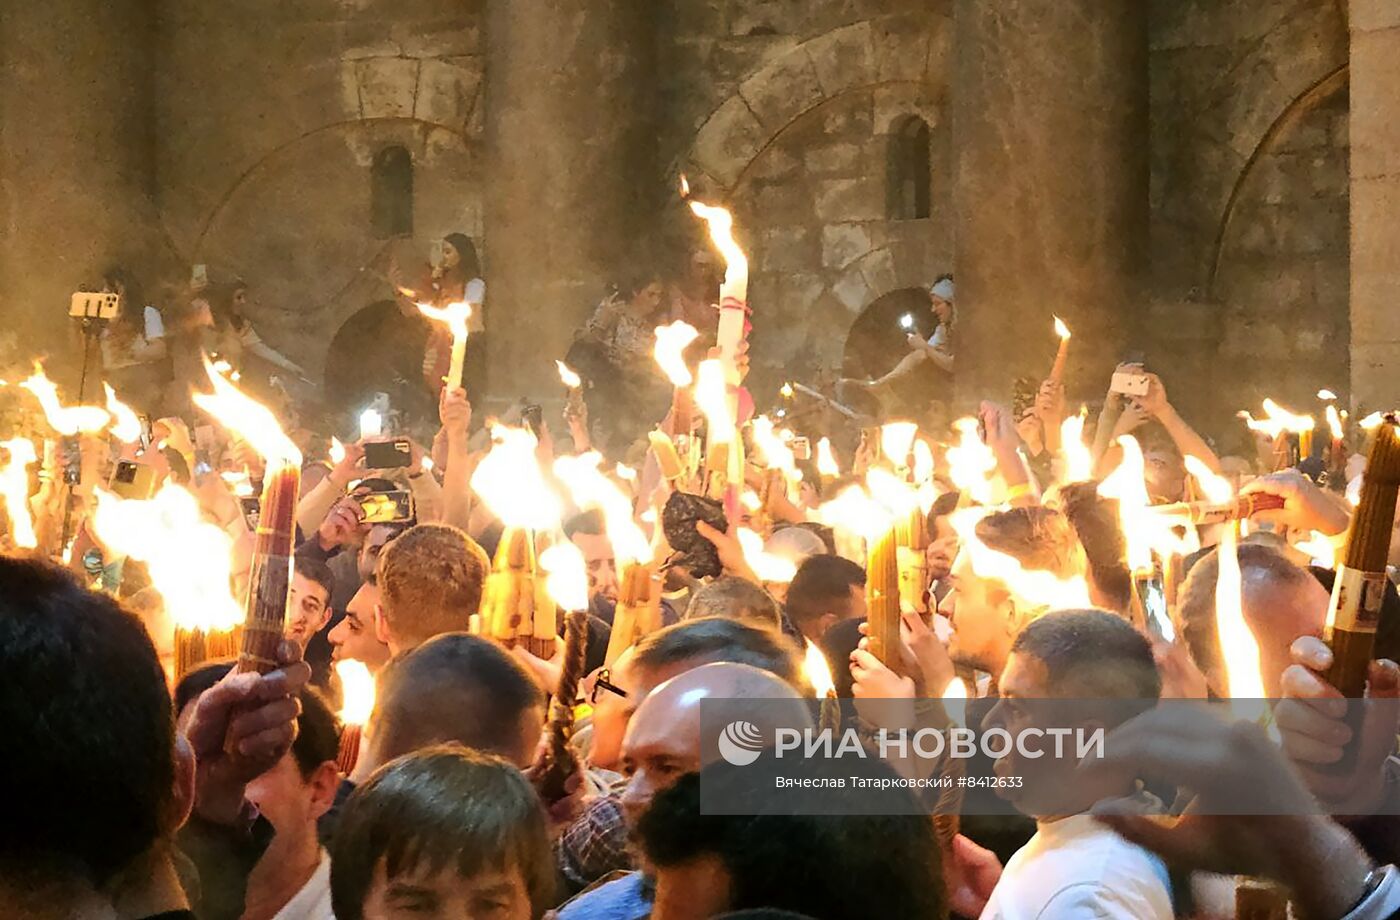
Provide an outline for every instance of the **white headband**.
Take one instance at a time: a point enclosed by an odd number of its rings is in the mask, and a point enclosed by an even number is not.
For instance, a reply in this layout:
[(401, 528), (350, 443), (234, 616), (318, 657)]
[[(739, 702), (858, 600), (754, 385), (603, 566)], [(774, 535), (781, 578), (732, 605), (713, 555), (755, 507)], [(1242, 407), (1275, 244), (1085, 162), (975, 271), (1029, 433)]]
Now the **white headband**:
[(929, 293), (946, 301), (953, 302), (955, 289), (952, 279), (945, 278), (932, 285)]

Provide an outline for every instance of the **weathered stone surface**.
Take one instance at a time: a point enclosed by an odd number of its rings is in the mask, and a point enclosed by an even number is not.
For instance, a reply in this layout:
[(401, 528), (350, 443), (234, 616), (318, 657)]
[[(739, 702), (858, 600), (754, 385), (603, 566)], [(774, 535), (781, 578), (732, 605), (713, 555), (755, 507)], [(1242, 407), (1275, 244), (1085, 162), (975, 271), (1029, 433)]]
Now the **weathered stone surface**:
[(867, 21), (836, 30), (806, 42), (804, 47), (814, 66), (823, 91), (830, 97), (858, 86), (868, 85), (876, 81), (876, 69), (874, 63), (871, 25)]
[(832, 293), (837, 299), (850, 313), (855, 314), (869, 304), (873, 297), (868, 283), (858, 267), (854, 267), (839, 279), (832, 287)]
[(921, 82), (927, 68), (929, 50), (929, 38), (923, 19), (912, 17), (893, 17), (872, 22), (872, 45), (875, 58), (877, 79), (882, 82), (903, 81)]
[(872, 248), (872, 239), (867, 225), (859, 223), (839, 223), (826, 226), (823, 230), (823, 248), (822, 263), (827, 269), (838, 270), (843, 269), (852, 262), (868, 253)]
[(805, 163), (808, 170), (814, 174), (825, 173), (847, 173), (858, 169), (861, 165), (862, 149), (859, 145), (852, 143), (836, 143), (810, 149), (805, 156)]
[(1349, 0), (1349, 7), (1352, 30), (1359, 32), (1372, 31), (1400, 27), (1400, 6), (1389, 0)]
[(839, 179), (825, 180), (818, 183), (816, 193), (816, 213), (819, 218), (828, 222), (837, 222), (881, 219), (883, 215), (883, 190), (873, 179)]
[(779, 130), (803, 112), (819, 103), (824, 97), (813, 66), (805, 53), (799, 50), (784, 56), (760, 71), (741, 85), (740, 92), (754, 114), (771, 133)]
[(860, 269), (874, 297), (878, 297), (895, 289), (900, 285), (896, 272), (893, 256), (889, 250), (882, 249), (871, 253), (859, 261)]
[(1365, 130), (1352, 133), (1352, 164), (1354, 176), (1364, 178), (1382, 176), (1400, 176), (1400, 119), (1393, 94), (1400, 85), (1400, 55), (1395, 52), (1400, 43), (1396, 30), (1380, 31), (1357, 31), (1353, 37), (1352, 80), (1352, 107), (1354, 120), (1365, 120)]
[(359, 59), (355, 64), (362, 118), (404, 118), (413, 116), (421, 62), (416, 59), (393, 57)]
[(422, 60), (414, 115), (422, 120), (451, 127), (464, 127), (472, 112), (481, 80), (480, 63), (472, 58), (449, 61), (429, 59)]
[(708, 173), (728, 185), (736, 181), (745, 167), (759, 151), (767, 135), (763, 125), (759, 123), (743, 99), (736, 96), (730, 98), (710, 117), (698, 134), (690, 155)]

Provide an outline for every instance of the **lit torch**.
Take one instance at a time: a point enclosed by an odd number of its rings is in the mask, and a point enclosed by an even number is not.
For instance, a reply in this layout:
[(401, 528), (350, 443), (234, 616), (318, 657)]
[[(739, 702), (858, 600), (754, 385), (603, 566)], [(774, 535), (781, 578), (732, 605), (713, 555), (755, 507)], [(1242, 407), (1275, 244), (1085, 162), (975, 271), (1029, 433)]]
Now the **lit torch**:
[(447, 384), (451, 388), (461, 387), (467, 341), (469, 334), (468, 323), (472, 310), (471, 304), (464, 302), (455, 302), (441, 308), (422, 303), (417, 304), (419, 311), (431, 320), (445, 324), (453, 336), (450, 367)]
[(567, 408), (572, 416), (579, 416), (583, 408), (582, 381), (579, 375), (564, 362), (556, 359), (555, 363), (561, 380), (568, 392)]
[(375, 688), (374, 677), (363, 662), (352, 659), (336, 661), (334, 668), (341, 684), (343, 703), (339, 716), (342, 724), (337, 761), (339, 772), (345, 776), (351, 775), (359, 758), (362, 732), (373, 711), (375, 700)]
[(840, 475), (840, 468), (835, 456), (831, 442), (828, 437), (822, 437), (817, 443), (816, 464), (824, 490), (835, 482)]
[(1282, 407), (1271, 399), (1266, 398), (1263, 402), (1265, 418), (1257, 421), (1248, 411), (1239, 412), (1239, 417), (1245, 420), (1250, 430), (1262, 432), (1274, 439), (1275, 466), (1277, 470), (1294, 466), (1311, 455), (1313, 433), (1317, 424), (1313, 417), (1294, 413)]
[(1057, 353), (1050, 376), (1050, 380), (1057, 384), (1062, 382), (1068, 355), (1068, 349), (1071, 333), (1067, 326), (1059, 317), (1055, 315), (1054, 320), (1055, 331), (1060, 340)]
[(738, 371), (738, 350), (747, 333), (747, 297), (749, 265), (747, 257), (734, 239), (732, 214), (727, 210), (691, 200), (690, 205), (693, 212), (707, 223), (712, 242), (720, 251), (726, 262), (726, 274), (720, 290), (720, 316), (717, 339), (728, 385), (737, 387), (740, 383)]
[(140, 440), (142, 429), (140, 419), (130, 407), (119, 400), (112, 387), (104, 382), (103, 386), (106, 395), (107, 411), (110, 415), (112, 422), (110, 430), (112, 435), (125, 444), (135, 444)]
[(537, 578), (535, 534), (541, 531), (550, 532), (558, 527), (562, 511), (560, 501), (543, 475), (536, 456), (537, 439), (530, 430), (496, 424), (491, 429), (493, 447), (474, 470), (471, 487), (505, 527), (484, 589), (482, 611), (484, 631), (509, 646), (519, 642), (535, 656), (546, 659), (554, 656), (557, 628), (555, 604)]
[(678, 320), (668, 325), (655, 328), (655, 343), (653, 354), (657, 363), (673, 387), (670, 436), (675, 440), (681, 435), (689, 435), (692, 429), (694, 411), (690, 391), (694, 378), (684, 358), (684, 352), (700, 334), (693, 326)]
[(567, 782), (581, 768), (570, 744), (573, 733), (578, 686), (584, 675), (588, 609), (588, 585), (585, 561), (580, 551), (571, 543), (554, 544), (540, 554), (540, 564), (547, 572), (546, 583), (548, 592), (555, 604), (566, 612), (564, 649), (559, 680), (553, 695), (548, 730), (549, 744), (547, 756), (531, 777), (542, 799), (549, 806), (567, 797)]
[(8, 456), (8, 461), (0, 471), (0, 487), (10, 525), (11, 537), (14, 546), (20, 549), (36, 549), (38, 544), (32, 515), (29, 506), (29, 490), (30, 484), (28, 468), (39, 460), (33, 442), (25, 438), (18, 437), (0, 444)]
[(1083, 482), (1093, 478), (1093, 459), (1091, 450), (1084, 441), (1083, 434), (1087, 410), (1082, 408), (1079, 414), (1067, 417), (1061, 425), (1061, 452), (1064, 466), (1062, 476), (1065, 483)]
[(841, 718), (840, 706), (831, 670), (826, 657), (816, 645), (807, 639), (803, 667), (803, 673), (820, 703), (819, 730), (831, 732), (834, 740), (835, 733), (840, 730)]
[(264, 459), (266, 469), (245, 611), (244, 634), (237, 670), (266, 673), (280, 666), (277, 653), (286, 619), (289, 596), (295, 528), (295, 513), (299, 497), (301, 453), (283, 431), (271, 410), (247, 396), (214, 369), (206, 357), (205, 365), (214, 393), (193, 393), (195, 404), (216, 419), (225, 428), (242, 438)]

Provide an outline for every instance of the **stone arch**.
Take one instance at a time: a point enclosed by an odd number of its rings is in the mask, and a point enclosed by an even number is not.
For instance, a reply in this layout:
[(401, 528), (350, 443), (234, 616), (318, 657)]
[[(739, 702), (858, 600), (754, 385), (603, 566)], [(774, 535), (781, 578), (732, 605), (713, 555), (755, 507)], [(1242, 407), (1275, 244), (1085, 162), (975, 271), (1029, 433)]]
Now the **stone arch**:
[(379, 300), (362, 306), (350, 314), (338, 327), (328, 343), (324, 388), (326, 407), (330, 412), (353, 414), (369, 400), (373, 392), (388, 390), (392, 405), (413, 415), (423, 415), (431, 409), (431, 399), (421, 380), (422, 355), (427, 338), (426, 326), (401, 316), (397, 301)]
[(866, 20), (831, 31), (798, 44), (751, 75), (702, 124), (684, 159), (686, 172), (705, 175), (716, 187), (729, 191), (740, 183), (750, 164), (789, 126), (812, 110), (846, 93), (888, 84), (911, 83), (942, 87), (951, 57), (952, 24), (948, 16), (932, 16), (926, 29), (910, 32), (907, 20)]

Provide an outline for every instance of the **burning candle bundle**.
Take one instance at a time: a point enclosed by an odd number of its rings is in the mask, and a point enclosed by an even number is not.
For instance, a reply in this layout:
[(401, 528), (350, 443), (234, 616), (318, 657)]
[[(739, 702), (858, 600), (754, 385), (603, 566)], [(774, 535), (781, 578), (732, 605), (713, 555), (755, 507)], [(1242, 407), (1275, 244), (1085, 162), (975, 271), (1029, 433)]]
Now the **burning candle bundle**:
[(720, 288), (720, 315), (717, 340), (728, 383), (733, 386), (739, 385), (738, 360), (738, 349), (747, 334), (747, 298), (749, 265), (747, 257), (733, 237), (733, 216), (728, 210), (691, 200), (690, 207), (697, 216), (706, 221), (712, 241), (726, 261), (725, 279)]
[(535, 774), (535, 784), (546, 804), (556, 803), (568, 795), (568, 780), (579, 771), (579, 764), (570, 744), (573, 734), (578, 686), (584, 675), (588, 609), (588, 586), (585, 562), (579, 550), (570, 543), (560, 543), (546, 549), (540, 556), (540, 563), (547, 573), (546, 583), (549, 594), (557, 605), (566, 611), (564, 647), (559, 680), (553, 696), (548, 727), (549, 745), (544, 764)]
[(364, 663), (352, 658), (335, 662), (335, 670), (341, 685), (343, 704), (339, 715), (342, 724), (337, 761), (339, 772), (348, 777), (353, 771), (359, 757), (363, 729), (373, 711), (375, 699), (375, 687), (374, 678)]
[(1247, 410), (1237, 413), (1246, 423), (1250, 430), (1264, 433), (1275, 440), (1275, 465), (1278, 470), (1294, 466), (1311, 455), (1313, 434), (1316, 427), (1316, 420), (1311, 416), (1296, 414), (1282, 407), (1272, 399), (1266, 398), (1263, 402), (1265, 418), (1261, 420), (1255, 419)]
[(1057, 384), (1062, 383), (1068, 355), (1068, 347), (1071, 337), (1071, 332), (1064, 322), (1056, 315), (1054, 321), (1055, 331), (1060, 340), (1059, 346), (1049, 379)]
[(301, 452), (282, 430), (271, 410), (247, 396), (214, 369), (205, 359), (205, 368), (213, 388), (213, 394), (194, 393), (195, 404), (215, 418), (220, 424), (249, 443), (266, 464), (247, 601), (245, 605), (244, 631), (238, 669), (265, 673), (278, 667), (278, 650), (286, 620), (290, 586), (295, 525), (295, 513), (299, 497)]
[(461, 386), (467, 341), (469, 334), (468, 323), (472, 310), (471, 304), (464, 302), (455, 302), (441, 308), (422, 303), (417, 304), (419, 311), (431, 320), (445, 324), (452, 336), (452, 344), (450, 366), (447, 383), (451, 388)]
[(556, 360), (555, 362), (560, 378), (568, 393), (568, 407), (571, 413), (577, 415), (583, 409), (582, 380), (578, 374), (562, 361)]
[(557, 626), (555, 605), (537, 578), (536, 533), (557, 530), (562, 512), (560, 501), (545, 478), (536, 456), (537, 439), (530, 430), (496, 424), (492, 428), (493, 448), (474, 470), (470, 486), (505, 526), (484, 590), (482, 607), (483, 631), (508, 645), (520, 642), (533, 654), (545, 659), (553, 657)]
[(656, 327), (653, 354), (657, 363), (673, 387), (670, 436), (675, 440), (692, 432), (694, 410), (690, 390), (695, 379), (685, 360), (684, 352), (699, 336), (698, 330), (684, 322), (678, 320), (666, 326)]
[(39, 460), (33, 441), (18, 437), (0, 443), (0, 448), (6, 452), (7, 458), (5, 466), (0, 468), (0, 488), (9, 522), (11, 540), (18, 549), (35, 549), (38, 544), (33, 517), (29, 504), (29, 492), (30, 482), (28, 468)]
[(174, 625), (175, 671), (176, 680), (208, 660), (231, 657), (238, 651), (238, 630), (244, 614), (232, 593), (232, 539), (223, 529), (203, 519), (196, 496), (177, 484), (168, 483), (151, 500), (123, 499), (98, 488), (93, 528), (99, 540), (112, 551), (146, 564), (151, 581)]
[(831, 670), (825, 656), (815, 644), (807, 639), (805, 647), (803, 674), (820, 703), (819, 730), (835, 732), (840, 730), (842, 720), (839, 699), (837, 695)]

